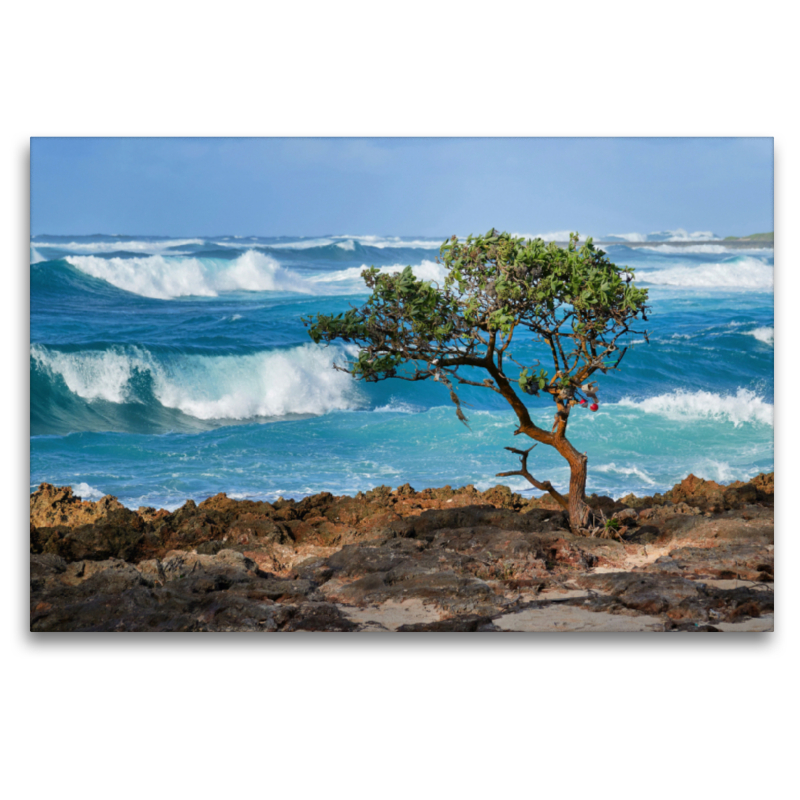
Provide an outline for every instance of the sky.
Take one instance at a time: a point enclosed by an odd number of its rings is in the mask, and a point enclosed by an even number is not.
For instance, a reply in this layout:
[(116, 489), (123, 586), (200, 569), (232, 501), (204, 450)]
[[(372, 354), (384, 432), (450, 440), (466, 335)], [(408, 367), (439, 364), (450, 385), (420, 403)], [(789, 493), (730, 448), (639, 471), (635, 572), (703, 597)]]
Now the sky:
[(773, 139), (763, 138), (35, 138), (31, 139), (31, 234), (87, 235), (96, 233), (181, 236), (215, 235), (312, 236), (328, 234), (450, 236), (497, 229), (531, 235), (573, 230), (600, 238), (608, 234), (670, 230), (709, 231), (721, 236), (773, 231)]

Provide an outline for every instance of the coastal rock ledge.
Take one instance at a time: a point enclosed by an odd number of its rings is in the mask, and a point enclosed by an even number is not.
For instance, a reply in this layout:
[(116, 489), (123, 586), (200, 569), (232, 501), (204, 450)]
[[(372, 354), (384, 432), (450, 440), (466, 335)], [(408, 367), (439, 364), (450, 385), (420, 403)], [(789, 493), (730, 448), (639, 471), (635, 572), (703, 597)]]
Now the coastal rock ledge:
[(415, 490), (407, 484), (393, 490), (385, 485), (353, 497), (322, 493), (296, 501), (256, 502), (216, 495), (197, 505), (191, 499), (174, 512), (143, 507), (134, 512), (109, 495), (96, 502), (81, 501), (69, 488), (43, 484), (30, 497), (30, 603), (32, 631), (479, 631), (773, 631), (774, 609), (774, 474), (761, 474), (749, 481), (722, 485), (691, 475), (661, 496), (589, 497), (589, 504), (607, 520), (606, 536), (584, 537), (571, 534), (565, 514), (547, 497), (528, 499), (501, 485), (481, 493), (473, 487)]

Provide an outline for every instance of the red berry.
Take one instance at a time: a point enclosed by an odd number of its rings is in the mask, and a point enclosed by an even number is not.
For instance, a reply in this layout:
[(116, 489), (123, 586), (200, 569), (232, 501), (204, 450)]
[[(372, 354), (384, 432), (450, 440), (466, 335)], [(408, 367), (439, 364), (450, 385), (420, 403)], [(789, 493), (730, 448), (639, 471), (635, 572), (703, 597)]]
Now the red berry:
[(594, 412), (598, 410), (599, 407), (597, 403), (593, 403), (590, 407), (590, 410)]
[(584, 399), (580, 399), (579, 402), (579, 404), (584, 405), (586, 405), (586, 400)]

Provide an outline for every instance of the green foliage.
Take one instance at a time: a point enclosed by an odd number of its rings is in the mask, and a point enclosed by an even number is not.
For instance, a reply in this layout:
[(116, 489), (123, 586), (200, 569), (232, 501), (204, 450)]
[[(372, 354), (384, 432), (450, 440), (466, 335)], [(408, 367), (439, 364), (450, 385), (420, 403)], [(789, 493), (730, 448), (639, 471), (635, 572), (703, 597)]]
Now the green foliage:
[[(526, 394), (550, 393), (564, 415), (582, 391), (594, 396), (595, 384), (584, 383), (596, 370), (606, 371), (619, 363), (617, 339), (632, 331), (631, 324), (638, 319), (646, 320), (647, 291), (634, 286), (632, 269), (616, 266), (589, 239), (581, 246), (577, 234), (572, 234), (567, 248), (538, 239), (526, 239), (492, 230), (481, 236), (468, 236), (463, 242), (453, 237), (441, 246), (439, 260), (447, 272), (442, 286), (415, 278), (410, 266), (399, 273), (386, 274), (373, 267), (361, 273), (372, 294), (362, 308), (352, 308), (342, 315), (314, 315), (303, 320), (316, 343), (339, 340), (356, 344), (362, 349), (347, 369), (357, 378), (369, 380), (398, 377), (410, 380), (435, 379), (448, 385), (461, 417), (459, 402), (452, 388), (455, 383), (478, 385), (500, 392), (511, 402), (513, 382)], [(553, 370), (537, 369), (540, 365), (515, 362), (508, 347), (518, 329), (527, 329), (552, 357)], [(491, 377), (478, 384), (465, 368), (485, 368)]]

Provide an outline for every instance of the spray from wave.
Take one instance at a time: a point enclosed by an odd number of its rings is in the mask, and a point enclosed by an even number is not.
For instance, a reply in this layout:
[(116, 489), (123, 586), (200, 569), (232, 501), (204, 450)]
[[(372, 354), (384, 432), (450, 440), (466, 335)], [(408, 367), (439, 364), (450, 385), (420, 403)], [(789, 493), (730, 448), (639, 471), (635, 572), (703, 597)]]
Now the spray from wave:
[(748, 334), (753, 336), (758, 340), (766, 344), (774, 346), (774, 327), (762, 327), (748, 332)]
[[(317, 415), (360, 407), (364, 402), (354, 380), (346, 373), (332, 369), (333, 364), (342, 360), (343, 352), (334, 348), (324, 348), (309, 344), (300, 347), (241, 355), (154, 354), (144, 347), (118, 346), (102, 351), (63, 352), (40, 345), (31, 346), (31, 359), (52, 377), (60, 377), (71, 393), (88, 401), (103, 400), (115, 404), (152, 402), (149, 393), (164, 407), (174, 409), (201, 420), (235, 420), (303, 414)], [(150, 391), (142, 391), (142, 377), (150, 384)]]
[[(273, 257), (249, 249), (233, 260), (174, 257), (158, 255), (130, 258), (87, 256), (67, 256), (65, 260), (79, 271), (129, 292), (152, 299), (169, 299), (192, 296), (215, 297), (222, 293), (241, 291), (266, 292), (286, 292), (313, 295), (322, 295), (367, 292), (360, 274), (368, 265), (305, 276), (281, 265)], [(442, 266), (432, 261), (425, 260), (411, 268), (418, 279), (443, 283), (446, 272)], [(404, 263), (381, 267), (381, 272), (388, 274), (402, 271), (405, 267)]]
[[(361, 276), (361, 272), (369, 267), (363, 263), (362, 266), (345, 269), (314, 277), (314, 282), (327, 284), (334, 283), (353, 282), (358, 284), (360, 288), (365, 289)], [(424, 260), (419, 264), (411, 267), (416, 279), (435, 282), (442, 286), (447, 273), (446, 267), (430, 260)], [(403, 271), (407, 265), (401, 264), (380, 267), (380, 273), (389, 274)]]
[(698, 391), (692, 392), (680, 390), (639, 401), (624, 399), (619, 402), (618, 406), (635, 408), (648, 414), (656, 414), (673, 421), (688, 422), (707, 420), (728, 422), (737, 427), (745, 423), (773, 425), (774, 415), (774, 406), (749, 389), (739, 388), (735, 395), (729, 394), (725, 395), (707, 391)]
[(169, 299), (186, 296), (216, 296), (221, 292), (244, 291), (280, 291), (311, 294), (317, 293), (313, 283), (281, 265), (269, 256), (253, 251), (247, 251), (233, 261), (219, 262), (194, 258), (168, 258), (158, 255), (135, 258), (103, 258), (96, 256), (67, 256), (66, 261), (85, 274), (101, 279), (121, 289), (146, 297), (157, 299)]
[(123, 240), (84, 242), (73, 241), (68, 243), (43, 241), (37, 240), (36, 244), (40, 248), (47, 248), (80, 253), (109, 253), (118, 251), (137, 252), (154, 254), (180, 247), (190, 245), (202, 245), (205, 241), (201, 239), (176, 239), (172, 240)]
[(653, 285), (721, 289), (748, 289), (758, 291), (772, 291), (774, 284), (773, 267), (761, 260), (751, 257), (740, 257), (727, 262), (692, 266), (682, 265), (659, 270), (638, 268), (636, 274), (639, 282)]

